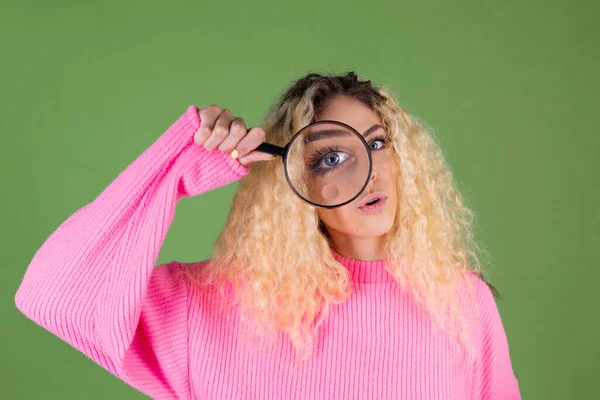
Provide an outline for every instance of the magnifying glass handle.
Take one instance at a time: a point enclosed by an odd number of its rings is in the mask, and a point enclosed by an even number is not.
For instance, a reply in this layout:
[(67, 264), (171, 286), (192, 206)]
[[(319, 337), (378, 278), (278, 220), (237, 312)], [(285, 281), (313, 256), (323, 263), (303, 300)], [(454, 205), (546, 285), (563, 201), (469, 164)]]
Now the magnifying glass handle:
[(258, 146), (255, 150), (259, 151), (278, 156), (283, 156), (284, 150), (284, 148), (279, 146), (264, 142)]

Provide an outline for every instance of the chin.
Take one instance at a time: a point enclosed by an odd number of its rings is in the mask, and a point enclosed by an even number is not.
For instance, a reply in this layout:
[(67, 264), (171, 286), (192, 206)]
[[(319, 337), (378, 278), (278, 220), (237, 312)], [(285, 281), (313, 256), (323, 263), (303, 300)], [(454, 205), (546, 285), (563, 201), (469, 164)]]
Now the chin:
[(394, 215), (389, 215), (383, 214), (379, 216), (369, 216), (369, 217), (356, 222), (360, 224), (355, 231), (355, 236), (368, 237), (374, 237), (381, 236), (386, 234), (392, 229), (394, 222)]

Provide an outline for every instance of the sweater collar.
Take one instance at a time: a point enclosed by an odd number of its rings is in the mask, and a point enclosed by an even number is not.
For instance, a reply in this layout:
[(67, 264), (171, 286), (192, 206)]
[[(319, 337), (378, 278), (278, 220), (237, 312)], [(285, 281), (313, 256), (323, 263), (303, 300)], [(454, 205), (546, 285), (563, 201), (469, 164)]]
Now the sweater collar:
[(387, 262), (386, 260), (373, 260), (369, 261), (352, 259), (341, 255), (332, 249), (332, 253), (335, 259), (346, 267), (350, 274), (350, 278), (353, 282), (364, 283), (374, 283), (389, 282), (393, 281), (393, 277), (385, 269)]

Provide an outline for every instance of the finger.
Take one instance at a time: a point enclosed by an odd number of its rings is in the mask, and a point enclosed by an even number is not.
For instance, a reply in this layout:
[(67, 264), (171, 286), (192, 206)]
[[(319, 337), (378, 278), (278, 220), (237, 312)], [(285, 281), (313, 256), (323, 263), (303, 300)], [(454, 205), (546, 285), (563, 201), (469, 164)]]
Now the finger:
[(263, 128), (258, 126), (251, 128), (248, 132), (239, 142), (236, 147), (237, 152), (238, 151), (240, 158), (244, 156), (257, 148), (260, 144), (264, 142), (265, 138), (265, 132)]
[(218, 149), (224, 152), (231, 152), (237, 146), (241, 139), (245, 136), (248, 130), (242, 117), (233, 118), (232, 122), (229, 128), (229, 135), (219, 144)]
[(277, 157), (268, 153), (266, 153), (259, 151), (253, 150), (255, 151), (252, 151), (248, 154), (238, 159), (238, 160), (242, 165), (247, 166), (254, 162), (271, 160)]
[(199, 145), (202, 145), (210, 136), (214, 127), (216, 121), (218, 117), (222, 111), (222, 109), (216, 105), (210, 105), (210, 106), (200, 109), (198, 113), (200, 120), (200, 126), (194, 135), (194, 142)]
[(219, 116), (216, 121), (210, 137), (205, 141), (203, 145), (206, 149), (210, 151), (215, 149), (229, 134), (229, 128), (233, 119), (233, 117), (231, 113), (228, 109), (224, 109)]

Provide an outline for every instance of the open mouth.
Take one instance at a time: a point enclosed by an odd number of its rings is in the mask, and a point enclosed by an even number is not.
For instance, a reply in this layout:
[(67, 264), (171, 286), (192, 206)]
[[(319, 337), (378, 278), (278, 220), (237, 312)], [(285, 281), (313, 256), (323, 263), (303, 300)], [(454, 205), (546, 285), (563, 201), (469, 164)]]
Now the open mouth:
[(375, 192), (370, 194), (370, 195), (364, 197), (360, 206), (359, 207), (371, 206), (376, 204), (383, 199), (387, 198), (387, 196), (385, 192), (379, 191), (380, 192)]
[(372, 194), (366, 198), (362, 205), (358, 207), (361, 211), (370, 213), (380, 211), (385, 206), (387, 199), (387, 195), (383, 192), (378, 192)]

